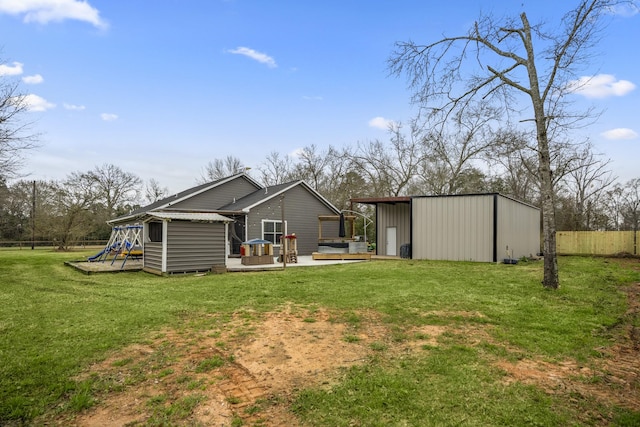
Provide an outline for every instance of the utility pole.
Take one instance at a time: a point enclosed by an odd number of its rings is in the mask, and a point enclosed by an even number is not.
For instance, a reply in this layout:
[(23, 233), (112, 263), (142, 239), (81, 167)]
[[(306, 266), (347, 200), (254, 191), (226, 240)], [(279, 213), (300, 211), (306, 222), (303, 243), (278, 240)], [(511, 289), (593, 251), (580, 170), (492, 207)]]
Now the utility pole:
[(31, 221), (31, 230), (32, 234), (31, 245), (31, 249), (34, 250), (35, 246), (35, 225), (36, 203), (36, 182), (34, 179), (33, 183), (32, 192), (32, 198)]
[(285, 197), (283, 193), (280, 197), (281, 209), (281, 222), (282, 220), (281, 229), (282, 233), (281, 240), (281, 248), (283, 264), (283, 269), (286, 269), (287, 249), (287, 244), (285, 224), (285, 203), (284, 201)]

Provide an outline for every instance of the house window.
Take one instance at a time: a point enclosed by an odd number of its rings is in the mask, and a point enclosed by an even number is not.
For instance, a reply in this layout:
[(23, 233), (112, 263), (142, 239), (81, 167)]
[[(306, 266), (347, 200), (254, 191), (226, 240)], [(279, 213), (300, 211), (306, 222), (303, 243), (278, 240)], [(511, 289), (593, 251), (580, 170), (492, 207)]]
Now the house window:
[(278, 220), (262, 220), (262, 238), (271, 242), (275, 245), (279, 245), (281, 237), (283, 234), (282, 225), (282, 221)]
[(163, 228), (163, 223), (161, 222), (149, 222), (148, 225), (149, 236), (149, 240), (152, 242), (162, 242)]

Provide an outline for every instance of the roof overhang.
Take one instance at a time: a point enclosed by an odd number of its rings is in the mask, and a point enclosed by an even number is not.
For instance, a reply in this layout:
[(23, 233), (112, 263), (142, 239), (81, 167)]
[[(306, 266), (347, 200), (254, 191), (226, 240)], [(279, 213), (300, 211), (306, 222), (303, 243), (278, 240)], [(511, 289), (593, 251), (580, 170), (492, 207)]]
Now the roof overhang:
[(204, 212), (149, 212), (145, 217), (145, 222), (156, 219), (167, 220), (177, 220), (199, 222), (233, 222), (234, 220), (219, 214), (220, 213)]
[(396, 197), (382, 197), (360, 198), (354, 198), (350, 199), (351, 203), (370, 204), (389, 204), (406, 203), (410, 203), (412, 197), (406, 196), (400, 196)]

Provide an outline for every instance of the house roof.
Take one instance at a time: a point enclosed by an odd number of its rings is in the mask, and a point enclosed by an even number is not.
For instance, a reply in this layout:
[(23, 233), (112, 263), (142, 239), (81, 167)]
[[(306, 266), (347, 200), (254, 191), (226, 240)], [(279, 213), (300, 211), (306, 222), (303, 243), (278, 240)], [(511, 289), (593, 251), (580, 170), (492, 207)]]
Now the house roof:
[(233, 222), (233, 220), (217, 213), (209, 212), (151, 212), (145, 215), (145, 216), (151, 219), (187, 220), (190, 221), (223, 222)]
[(138, 218), (151, 211), (155, 211), (165, 209), (177, 203), (202, 193), (238, 178), (243, 177), (258, 189), (261, 188), (261, 185), (244, 172), (242, 172), (237, 174), (214, 181), (199, 185), (170, 196), (134, 210), (128, 214), (107, 221), (109, 224), (126, 220)]
[(303, 180), (286, 183), (272, 186), (261, 189), (237, 200), (233, 203), (224, 206), (219, 209), (221, 211), (249, 211), (256, 206), (281, 195), (282, 194), (299, 185), (303, 187), (311, 193), (330, 209), (337, 213), (341, 212), (321, 195), (311, 187)]

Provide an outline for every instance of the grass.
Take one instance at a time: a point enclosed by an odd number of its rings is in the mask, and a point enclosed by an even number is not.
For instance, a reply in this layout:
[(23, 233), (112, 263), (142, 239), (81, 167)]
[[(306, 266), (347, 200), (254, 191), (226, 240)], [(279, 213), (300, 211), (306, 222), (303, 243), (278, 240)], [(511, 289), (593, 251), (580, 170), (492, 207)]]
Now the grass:
[[(640, 279), (640, 274), (602, 258), (560, 258), (561, 290), (548, 292), (540, 285), (542, 263), (531, 262), (515, 265), (398, 260), (309, 268), (291, 268), (284, 271), (200, 276), (158, 277), (140, 272), (85, 276), (62, 264), (64, 260), (77, 259), (89, 253), (58, 253), (48, 250), (0, 250), (0, 425), (32, 422), (35, 418), (57, 406), (80, 412), (94, 404), (95, 383), (73, 379), (87, 366), (105, 357), (108, 352), (148, 338), (164, 327), (203, 328), (206, 315), (214, 312), (222, 318), (234, 312), (245, 312), (248, 321), (257, 313), (276, 309), (287, 303), (314, 308), (325, 307), (342, 314), (337, 319), (357, 331), (364, 311), (378, 313), (399, 341), (407, 338), (403, 331), (413, 326), (449, 324), (489, 326), (498, 346), (473, 347), (454, 334), (440, 336), (444, 346), (423, 346), (421, 357), (373, 358), (370, 363), (347, 370), (341, 382), (328, 390), (301, 390), (293, 405), (296, 414), (311, 425), (515, 425), (570, 425), (582, 411), (580, 404), (548, 395), (533, 386), (504, 385), (500, 373), (488, 362), (491, 358), (506, 357), (505, 346), (520, 357), (537, 357), (549, 360), (574, 359), (585, 363), (598, 355), (594, 349), (608, 345), (625, 318), (626, 300), (621, 286)], [(200, 398), (177, 403), (167, 409), (154, 402), (154, 422), (179, 422), (200, 402)], [(639, 418), (639, 413), (616, 407), (604, 409), (622, 424)], [(154, 363), (161, 373), (172, 352), (167, 348)], [(225, 362), (221, 359), (211, 359), (197, 369), (205, 371)], [(382, 356), (387, 344), (375, 343), (372, 350)], [(357, 342), (356, 334), (348, 334), (346, 342)], [(131, 361), (121, 360), (114, 363), (125, 365)]]

